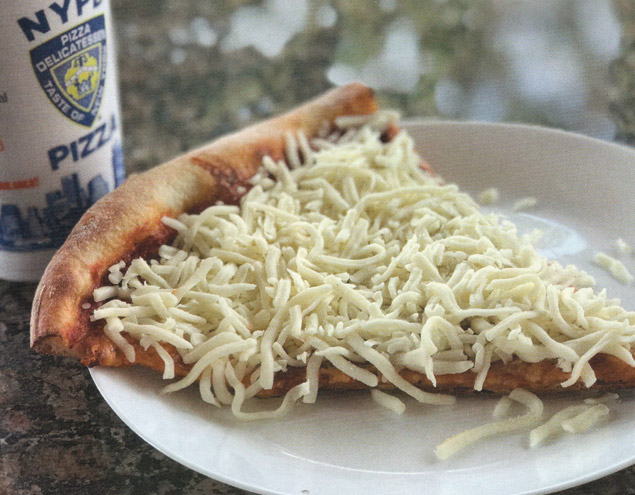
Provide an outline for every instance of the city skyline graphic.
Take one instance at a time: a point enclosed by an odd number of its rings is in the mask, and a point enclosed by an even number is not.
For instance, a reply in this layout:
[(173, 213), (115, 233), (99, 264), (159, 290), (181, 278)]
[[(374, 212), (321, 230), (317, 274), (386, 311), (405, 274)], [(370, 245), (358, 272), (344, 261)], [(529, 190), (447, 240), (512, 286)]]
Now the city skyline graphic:
[[(16, 204), (0, 202), (0, 251), (26, 252), (35, 250), (59, 248), (82, 215), (86, 210), (111, 190), (108, 181), (100, 174), (93, 176), (83, 187), (77, 173), (69, 173), (60, 178), (60, 188), (45, 193), (46, 206), (42, 208), (34, 206), (22, 207)], [(125, 179), (125, 172), (123, 151), (120, 140), (115, 140), (111, 152), (111, 163), (114, 176), (114, 187), (119, 186)]]
[(60, 177), (61, 188), (45, 193), (46, 206), (42, 208), (31, 206), (23, 208), (15, 204), (7, 203), (0, 204), (0, 249), (19, 252), (60, 247), (85, 210), (107, 193), (110, 189), (106, 181), (100, 173), (88, 181), (86, 187), (82, 187), (77, 172)]

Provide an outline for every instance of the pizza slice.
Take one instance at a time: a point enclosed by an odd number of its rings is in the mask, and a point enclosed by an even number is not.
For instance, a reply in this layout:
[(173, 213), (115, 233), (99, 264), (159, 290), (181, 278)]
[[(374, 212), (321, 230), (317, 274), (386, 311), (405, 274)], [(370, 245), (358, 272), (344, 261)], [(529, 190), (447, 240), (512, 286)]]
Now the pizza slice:
[(520, 387), (538, 394), (576, 390), (616, 390), (635, 386), (635, 315), (590, 287), (592, 279), (584, 273), (540, 257), (529, 240), (500, 218), (482, 213), (470, 197), (435, 177), (415, 151), (411, 137), (399, 129), (392, 113), (379, 111), (371, 90), (358, 83), (335, 89), (289, 113), (228, 136), (129, 180), (90, 208), (48, 266), (37, 290), (31, 321), (31, 346), (41, 352), (72, 356), (89, 366), (145, 366), (163, 373), (164, 378), (182, 377), (164, 389), (173, 392), (198, 382), (204, 401), (230, 405), (238, 414), (245, 398), (285, 396), (280, 412), (297, 400), (315, 402), (317, 390), (400, 389), (423, 403), (448, 404), (453, 399), (443, 393), (510, 392)]

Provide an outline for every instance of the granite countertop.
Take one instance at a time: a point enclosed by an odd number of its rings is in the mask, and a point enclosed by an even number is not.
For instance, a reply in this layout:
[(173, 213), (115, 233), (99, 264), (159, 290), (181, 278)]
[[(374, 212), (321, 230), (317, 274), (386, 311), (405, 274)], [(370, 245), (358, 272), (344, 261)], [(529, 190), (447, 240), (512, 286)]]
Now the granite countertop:
[[(629, 0), (561, 3), (520, 1), (504, 5), (494, 0), (470, 3), (457, 0), (425, 3), (389, 0), (375, 2), (254, 0), (211, 2), (202, 0), (111, 0), (117, 36), (126, 164), (128, 172), (141, 171), (221, 134), (287, 109), (335, 84), (358, 78), (376, 87), (382, 103), (399, 109), (403, 114), (467, 120), (522, 121), (567, 129), (635, 146), (635, 8)], [(87, 370), (70, 359), (37, 355), (29, 349), (29, 315), (36, 284), (0, 282), (0, 494), (242, 494), (247, 493), (201, 475), (165, 457), (129, 430), (99, 395)], [(561, 494), (635, 494), (635, 466)], [(532, 40), (530, 52), (522, 52), (522, 40)]]

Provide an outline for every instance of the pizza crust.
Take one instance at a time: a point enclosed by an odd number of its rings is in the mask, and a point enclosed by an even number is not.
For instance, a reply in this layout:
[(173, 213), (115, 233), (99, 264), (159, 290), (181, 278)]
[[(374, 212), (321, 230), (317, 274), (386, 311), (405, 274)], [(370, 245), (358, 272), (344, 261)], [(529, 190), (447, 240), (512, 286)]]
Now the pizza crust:
[[(93, 290), (104, 282), (109, 267), (121, 260), (128, 261), (134, 257), (151, 255), (174, 236), (174, 231), (160, 222), (163, 216), (175, 217), (184, 212), (199, 211), (219, 200), (235, 204), (241, 195), (237, 191), (259, 168), (266, 154), (277, 160), (284, 158), (285, 133), (301, 130), (309, 137), (314, 136), (325, 120), (332, 122), (336, 116), (370, 114), (378, 109), (371, 90), (357, 82), (333, 90), (291, 112), (229, 135), (140, 175), (132, 176), (117, 189), (103, 198), (86, 212), (48, 266), (36, 291), (31, 318), (31, 346), (39, 352), (76, 357), (85, 365), (124, 366), (136, 364), (162, 372), (165, 364), (152, 347), (145, 350), (132, 338), (127, 339), (135, 347), (136, 361), (132, 364), (103, 332), (102, 327), (90, 321), (89, 316), (96, 306), (92, 298)], [(581, 381), (566, 389), (559, 385), (571, 375), (560, 370), (553, 360), (530, 364), (515, 359), (511, 364), (493, 363), (483, 386), (483, 391), (504, 394), (520, 387), (539, 393), (577, 390), (585, 388)], [(590, 361), (598, 379), (592, 390), (614, 390), (635, 387), (635, 368), (612, 356), (601, 354)], [(469, 371), (459, 374), (438, 376), (435, 388), (423, 374), (404, 369), (401, 376), (424, 390), (457, 393), (474, 393), (475, 374)], [(320, 385), (322, 389), (343, 390), (368, 388), (331, 366), (320, 369)], [(306, 379), (304, 368), (291, 368), (276, 375), (273, 389), (260, 392), (261, 397), (279, 396)], [(174, 348), (166, 343), (165, 348), (174, 357), (176, 374), (183, 377), (189, 370)], [(382, 382), (380, 377), (380, 388), (389, 388), (391, 384)], [(393, 135), (399, 130), (393, 127), (388, 134)]]

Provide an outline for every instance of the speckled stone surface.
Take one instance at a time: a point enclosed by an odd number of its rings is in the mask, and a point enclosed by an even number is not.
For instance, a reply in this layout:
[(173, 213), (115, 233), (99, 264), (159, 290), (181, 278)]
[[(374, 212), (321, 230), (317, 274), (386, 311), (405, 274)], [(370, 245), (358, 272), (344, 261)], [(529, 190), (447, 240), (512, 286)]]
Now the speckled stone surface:
[(245, 492), (202, 476), (170, 460), (147, 444), (127, 428), (103, 400), (94, 385), (86, 368), (63, 358), (35, 355), (29, 348), (29, 311), (36, 284), (0, 283), (0, 307), (3, 313), (0, 330), (0, 494), (110, 494), (114, 495), (153, 494), (241, 494)]
[[(128, 172), (143, 170), (215, 136), (286, 109), (326, 89), (339, 77), (332, 67), (343, 64), (371, 78), (372, 60), (381, 59), (386, 27), (403, 24), (406, 33), (419, 33), (416, 41), (422, 49), (418, 62), (425, 68), (411, 86), (400, 91), (381, 90), (380, 99), (408, 115), (424, 115), (463, 119), (514, 120), (561, 127), (635, 145), (635, 10), (632, 1), (596, 2), (609, 9), (619, 36), (611, 51), (594, 49), (575, 54), (589, 85), (586, 101), (575, 105), (568, 120), (552, 115), (541, 102), (515, 96), (516, 89), (499, 92), (511, 79), (504, 52), (492, 46), (490, 32), (516, 15), (551, 26), (558, 18), (564, 27), (578, 22), (582, 2), (562, 2), (570, 9), (550, 7), (551, 2), (511, 2), (508, 11), (500, 11), (501, 2), (438, 2), (392, 1), (370, 2), (326, 1), (304, 2), (304, 22), (278, 55), (265, 54), (256, 47), (230, 48), (238, 10), (264, 8), (259, 1), (164, 0), (131, 2), (112, 0), (118, 43), (126, 161)], [(101, 398), (86, 369), (68, 359), (37, 355), (29, 350), (29, 315), (36, 284), (0, 282), (0, 494), (113, 494), (242, 494), (247, 493), (189, 470), (161, 454), (130, 431)], [(635, 466), (586, 485), (561, 492), (567, 495), (635, 495)], [(568, 42), (582, 39), (583, 26), (571, 33), (554, 28)], [(458, 104), (448, 107), (448, 93)], [(609, 53), (601, 60), (596, 53)], [(492, 107), (504, 109), (492, 114)]]

